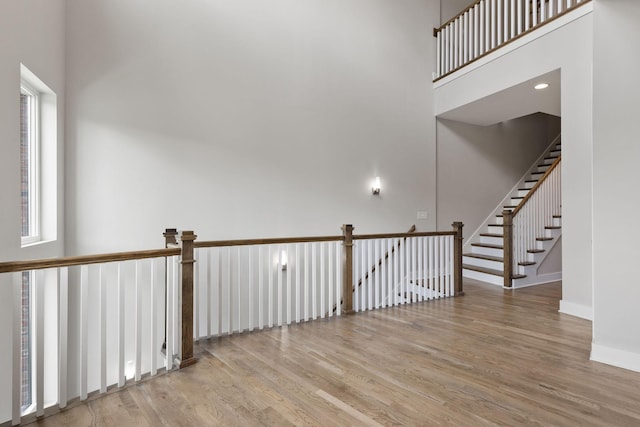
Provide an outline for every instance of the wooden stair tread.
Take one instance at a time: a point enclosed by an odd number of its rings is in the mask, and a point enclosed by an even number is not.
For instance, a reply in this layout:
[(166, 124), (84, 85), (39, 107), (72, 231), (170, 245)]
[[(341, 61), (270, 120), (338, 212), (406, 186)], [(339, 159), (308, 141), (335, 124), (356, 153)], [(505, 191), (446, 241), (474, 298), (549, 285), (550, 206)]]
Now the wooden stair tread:
[(503, 271), (472, 265), (463, 264), (463, 269), (471, 270), (500, 277), (503, 277)]
[(504, 208), (509, 209), (514, 209), (518, 206), (504, 206)]
[(554, 239), (551, 237), (539, 237), (535, 239), (537, 240), (535, 241), (550, 241)]
[[(472, 265), (463, 264), (463, 269), (480, 272), (483, 273), (500, 277), (503, 277), (504, 275), (503, 271), (486, 268)], [(525, 276), (527, 275), (514, 274), (513, 276), (512, 274), (512, 279), (519, 279), (527, 277)]]
[(463, 256), (490, 261), (500, 262), (504, 262), (504, 259), (501, 257), (479, 254), (471, 253), (465, 253), (467, 254), (463, 254)]
[(543, 249), (531, 249), (526, 251), (529, 253), (541, 253), (546, 251)]
[(503, 249), (503, 246), (501, 245), (497, 245), (481, 243), (472, 243), (471, 246), (481, 247), (495, 249)]
[(489, 227), (504, 227), (504, 224), (491, 224), (489, 225), (487, 226)]
[(480, 236), (485, 237), (490, 237), (503, 238), (504, 236), (503, 234), (487, 233), (480, 233)]
[(562, 215), (553, 215), (553, 218), (562, 218)]
[(539, 181), (537, 180), (527, 180), (524, 182), (531, 183), (535, 183)]
[(537, 264), (536, 262), (530, 261), (522, 261), (524, 262), (519, 262), (518, 265), (523, 266), (529, 266)]
[(545, 229), (551, 230), (554, 229), (560, 229), (563, 227), (559, 226), (545, 226)]

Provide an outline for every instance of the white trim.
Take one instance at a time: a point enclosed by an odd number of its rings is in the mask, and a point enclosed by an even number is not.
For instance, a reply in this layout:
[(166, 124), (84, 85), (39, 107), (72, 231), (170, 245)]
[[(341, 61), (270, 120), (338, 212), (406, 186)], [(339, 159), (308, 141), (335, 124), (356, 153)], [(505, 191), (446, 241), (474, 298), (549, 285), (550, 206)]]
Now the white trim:
[(610, 347), (594, 343), (592, 343), (590, 360), (638, 372), (640, 372), (640, 354)]
[(547, 274), (528, 277), (520, 279), (514, 279), (512, 288), (505, 288), (508, 289), (518, 289), (533, 286), (557, 282), (562, 280), (562, 272), (556, 272)]
[(593, 307), (571, 302), (561, 299), (558, 312), (581, 318), (588, 320), (593, 320)]

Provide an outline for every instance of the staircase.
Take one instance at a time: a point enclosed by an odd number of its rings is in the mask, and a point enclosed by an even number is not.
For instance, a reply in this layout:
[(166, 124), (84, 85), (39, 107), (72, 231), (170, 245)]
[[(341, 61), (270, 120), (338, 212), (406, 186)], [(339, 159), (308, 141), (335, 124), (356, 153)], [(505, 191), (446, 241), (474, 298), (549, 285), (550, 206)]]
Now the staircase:
[[(504, 286), (504, 259), (503, 210), (512, 211), (518, 207), (530, 191), (538, 182), (552, 165), (561, 155), (561, 148), (560, 137), (557, 137), (521, 180), (485, 221), (481, 227), (470, 237), (463, 255), (463, 277), (470, 278), (500, 286)], [(538, 270), (561, 236), (561, 215), (550, 215), (544, 221), (544, 231), (535, 236), (535, 241), (526, 248), (526, 259), (518, 263), (517, 269), (512, 276), (512, 287), (516, 288), (554, 281), (562, 279), (560, 273), (548, 274), (538, 274)]]

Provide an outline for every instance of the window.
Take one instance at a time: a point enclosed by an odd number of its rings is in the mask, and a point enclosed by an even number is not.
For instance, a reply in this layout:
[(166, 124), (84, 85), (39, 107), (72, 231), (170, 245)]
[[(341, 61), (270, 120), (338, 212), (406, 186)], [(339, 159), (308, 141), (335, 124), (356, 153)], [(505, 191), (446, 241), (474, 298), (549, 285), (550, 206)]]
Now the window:
[(20, 96), (20, 148), (21, 234), (22, 246), (54, 241), (57, 237), (58, 207), (57, 199), (58, 179), (57, 96), (51, 89), (26, 67), (21, 64)]
[(39, 207), (40, 203), (39, 190), (39, 172), (40, 168), (39, 157), (40, 148), (39, 127), (39, 115), (40, 107), (39, 94), (27, 81), (22, 80), (21, 84), (20, 105), (20, 145), (21, 187), (21, 230), (22, 244), (24, 245), (40, 241), (40, 222)]

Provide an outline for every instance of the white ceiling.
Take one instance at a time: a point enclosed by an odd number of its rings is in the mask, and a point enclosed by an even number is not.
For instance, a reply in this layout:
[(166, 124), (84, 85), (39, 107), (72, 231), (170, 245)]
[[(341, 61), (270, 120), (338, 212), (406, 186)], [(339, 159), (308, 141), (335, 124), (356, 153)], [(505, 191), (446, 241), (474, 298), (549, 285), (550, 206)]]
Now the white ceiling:
[[(444, 113), (437, 117), (473, 124), (486, 126), (535, 113), (541, 112), (557, 116), (561, 115), (560, 69), (558, 69), (480, 99)], [(542, 90), (535, 90), (533, 86), (542, 82), (549, 83), (549, 88)]]

